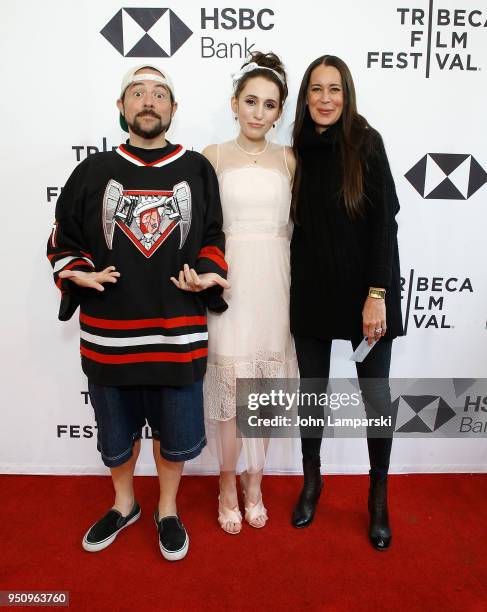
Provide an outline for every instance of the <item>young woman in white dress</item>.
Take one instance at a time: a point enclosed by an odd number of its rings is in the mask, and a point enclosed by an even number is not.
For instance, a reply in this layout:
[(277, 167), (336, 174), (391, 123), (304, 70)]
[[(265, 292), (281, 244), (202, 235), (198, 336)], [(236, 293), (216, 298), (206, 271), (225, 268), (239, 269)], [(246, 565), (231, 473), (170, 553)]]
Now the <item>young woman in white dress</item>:
[(224, 313), (208, 313), (209, 346), (208, 365), (204, 386), (206, 415), (210, 425), (217, 433), (220, 470), (218, 520), (223, 530), (231, 534), (240, 533), (243, 519), (238, 504), (236, 477), (237, 462), (242, 452), (246, 468), (240, 476), (244, 499), (246, 521), (253, 527), (262, 528), (267, 520), (267, 512), (262, 500), (261, 483), (268, 440), (241, 438), (236, 433), (236, 378), (297, 378), (297, 364), (293, 342), (289, 329), (289, 291), (290, 277), (289, 244), (292, 229), (290, 221), (291, 189), (295, 166), (292, 149), (271, 142), (265, 138), (280, 117), (287, 94), (286, 74), (277, 55), (255, 52), (234, 77), (234, 93), (230, 105), (241, 130), (235, 139), (222, 144), (209, 146), (202, 152), (212, 164), (218, 176), (223, 211), (229, 288), (222, 293), (229, 307)]

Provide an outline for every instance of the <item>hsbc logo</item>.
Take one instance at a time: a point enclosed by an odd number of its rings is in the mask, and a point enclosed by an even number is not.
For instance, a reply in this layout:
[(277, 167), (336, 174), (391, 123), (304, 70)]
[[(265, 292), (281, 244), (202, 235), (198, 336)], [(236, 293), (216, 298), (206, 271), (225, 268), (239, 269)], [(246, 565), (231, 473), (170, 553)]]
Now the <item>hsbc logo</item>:
[(467, 200), (487, 182), (487, 173), (472, 155), (467, 154), (428, 153), (421, 158), (404, 176), (420, 195), (425, 199)]
[[(124, 57), (164, 58), (171, 57), (193, 35), (193, 31), (169, 8), (156, 8), (124, 7), (119, 10), (99, 33)], [(201, 33), (206, 35), (200, 37), (200, 58), (217, 60), (238, 58), (246, 59), (255, 48), (268, 48), (268, 43), (255, 40), (254, 35), (264, 35), (275, 27), (275, 11), (269, 8), (223, 7), (213, 8), (205, 7), (200, 9), (200, 21)], [(217, 37), (206, 34), (217, 33)], [(242, 32), (244, 36), (233, 36)]]
[(416, 396), (408, 395), (404, 395), (396, 399), (393, 403), (393, 408), (398, 411), (398, 415), (396, 425), (396, 431), (402, 433), (431, 433), (437, 430), (456, 416), (456, 412), (446, 403), (442, 397), (435, 395), (420, 395)]
[(221, 28), (225, 30), (231, 30), (235, 29), (246, 30), (256, 29), (265, 30), (270, 30), (274, 28), (273, 18), (275, 14), (273, 10), (266, 8), (258, 10), (254, 10), (249, 8), (233, 8), (211, 9), (201, 8), (201, 28), (206, 30), (208, 26), (217, 30)]
[(153, 58), (172, 57), (179, 49), (190, 37), (193, 33), (170, 8), (142, 8), (137, 7), (133, 8), (121, 8), (99, 33), (124, 57), (136, 57)]

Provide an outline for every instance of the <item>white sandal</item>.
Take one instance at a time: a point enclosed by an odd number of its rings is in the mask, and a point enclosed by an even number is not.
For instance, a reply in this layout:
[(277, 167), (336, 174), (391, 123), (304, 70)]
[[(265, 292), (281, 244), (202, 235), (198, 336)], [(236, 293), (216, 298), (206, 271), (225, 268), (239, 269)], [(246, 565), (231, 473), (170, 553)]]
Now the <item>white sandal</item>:
[[(268, 519), (267, 511), (263, 503), (262, 494), (260, 494), (260, 498), (258, 502), (254, 503), (247, 500), (247, 495), (245, 483), (246, 475), (245, 476), (245, 480), (242, 480), (242, 477), (245, 472), (240, 473), (240, 479), (242, 486), (242, 490), (245, 502), (245, 521), (251, 526), (255, 528), (261, 528), (265, 526)], [(264, 520), (262, 524), (254, 522), (258, 519)]]
[[(219, 494), (218, 499), (219, 504), (218, 507), (218, 522), (223, 530), (227, 533), (233, 535), (237, 535), (240, 533), (242, 525), (242, 515), (237, 504), (232, 508), (227, 507), (222, 504)], [(239, 526), (238, 531), (231, 531), (225, 527), (229, 524), (227, 523), (232, 523)]]

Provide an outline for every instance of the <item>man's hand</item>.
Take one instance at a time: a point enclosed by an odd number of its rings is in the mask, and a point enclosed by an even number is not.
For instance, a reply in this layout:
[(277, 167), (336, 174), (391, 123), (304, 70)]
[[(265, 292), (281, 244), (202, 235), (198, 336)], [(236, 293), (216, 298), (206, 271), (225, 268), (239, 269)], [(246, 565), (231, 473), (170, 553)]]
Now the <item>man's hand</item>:
[(89, 272), (69, 270), (59, 272), (59, 278), (70, 280), (80, 287), (84, 287), (93, 288), (99, 291), (104, 291), (103, 283), (116, 283), (120, 274), (114, 266), (110, 266), (99, 272)]
[(374, 298), (370, 296), (366, 299), (362, 313), (363, 321), (363, 335), (368, 338), (368, 344), (371, 345), (374, 340), (379, 340), (387, 332), (386, 319), (386, 313), (385, 300)]
[(183, 270), (179, 272), (178, 280), (174, 277), (170, 277), (170, 280), (180, 289), (191, 292), (199, 292), (214, 286), (218, 285), (226, 289), (230, 289), (230, 284), (221, 276), (215, 273), (206, 273), (198, 275), (193, 268), (189, 268), (188, 264), (184, 264)]

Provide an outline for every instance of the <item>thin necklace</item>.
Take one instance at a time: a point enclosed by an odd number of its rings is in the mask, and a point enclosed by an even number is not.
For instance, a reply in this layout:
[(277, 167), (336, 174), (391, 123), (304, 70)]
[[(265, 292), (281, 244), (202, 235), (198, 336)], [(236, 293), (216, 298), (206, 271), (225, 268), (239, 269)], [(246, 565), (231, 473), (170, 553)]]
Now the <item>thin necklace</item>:
[[(261, 151), (257, 152), (250, 152), (245, 149), (238, 143), (237, 139), (234, 139), (234, 142), (236, 145), (240, 150), (248, 155), (253, 156), (258, 156), (262, 154), (267, 150), (270, 141), (266, 141), (266, 145), (265, 146)], [(257, 160), (254, 160), (254, 163), (257, 163)]]

